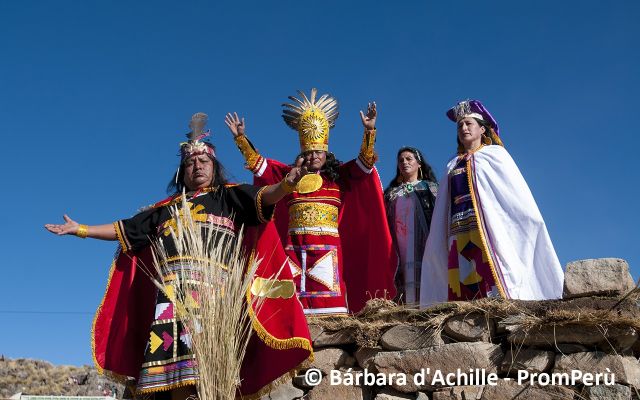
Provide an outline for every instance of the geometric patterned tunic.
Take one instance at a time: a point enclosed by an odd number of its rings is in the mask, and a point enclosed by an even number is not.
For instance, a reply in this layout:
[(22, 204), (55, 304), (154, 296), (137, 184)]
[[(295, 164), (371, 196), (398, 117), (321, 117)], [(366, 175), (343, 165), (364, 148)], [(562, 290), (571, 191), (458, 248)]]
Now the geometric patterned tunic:
[[(151, 326), (142, 366), (136, 389), (136, 393), (147, 393), (170, 390), (189, 384), (196, 385), (198, 378), (196, 361), (192, 352), (190, 335), (176, 316), (175, 305), (162, 291), (158, 291), (154, 319)], [(194, 222), (204, 229), (212, 225), (218, 233), (217, 240), (221, 240), (225, 237), (234, 240), (238, 231), (242, 225), (257, 225), (270, 219), (273, 208), (269, 207), (264, 216), (261, 206), (261, 196), (262, 188), (250, 185), (238, 185), (234, 186), (220, 187), (215, 190), (204, 189), (191, 196), (187, 193), (188, 202)], [(169, 257), (168, 262), (161, 266), (163, 273), (162, 279), (168, 286), (168, 292), (172, 291), (171, 283), (176, 280), (177, 274), (190, 274), (186, 278), (197, 279), (199, 272), (186, 269), (189, 263), (183, 263), (184, 259), (172, 258), (176, 251), (171, 239), (169, 228), (176, 225), (168, 206), (180, 201), (181, 197), (163, 206), (144, 211), (131, 218), (114, 223), (119, 241), (125, 252), (138, 249), (149, 244), (154, 236), (163, 241)], [(198, 303), (198, 292), (194, 291), (186, 294), (185, 302)]]
[(494, 277), (494, 272), (489, 262), (489, 256), (478, 226), (478, 213), (472, 198), (469, 179), (470, 173), (467, 161), (462, 156), (449, 174), (450, 212), (450, 225), (448, 241), (449, 254), (448, 261), (448, 301), (467, 300), (499, 296)]

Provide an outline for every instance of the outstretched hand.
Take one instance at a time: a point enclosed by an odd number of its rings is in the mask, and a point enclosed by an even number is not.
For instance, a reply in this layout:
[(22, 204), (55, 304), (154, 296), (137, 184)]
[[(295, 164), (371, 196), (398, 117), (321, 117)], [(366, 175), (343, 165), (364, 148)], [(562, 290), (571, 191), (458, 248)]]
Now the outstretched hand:
[(225, 123), (228, 127), (234, 137), (245, 134), (245, 123), (244, 118), (239, 118), (238, 114), (235, 111), (233, 114), (229, 113), (225, 116)]
[(370, 130), (375, 128), (376, 121), (377, 115), (376, 102), (371, 102), (373, 103), (368, 103), (367, 112), (365, 115), (361, 110), (360, 115), (362, 123), (365, 128)]
[(309, 172), (307, 168), (306, 163), (303, 157), (299, 157), (296, 161), (296, 164), (286, 176), (287, 183), (294, 186), (301, 180), (303, 176), (307, 175)]
[(73, 220), (65, 214), (63, 217), (65, 221), (65, 224), (45, 224), (45, 228), (49, 231), (55, 234), (59, 235), (76, 234), (78, 230), (79, 224)]

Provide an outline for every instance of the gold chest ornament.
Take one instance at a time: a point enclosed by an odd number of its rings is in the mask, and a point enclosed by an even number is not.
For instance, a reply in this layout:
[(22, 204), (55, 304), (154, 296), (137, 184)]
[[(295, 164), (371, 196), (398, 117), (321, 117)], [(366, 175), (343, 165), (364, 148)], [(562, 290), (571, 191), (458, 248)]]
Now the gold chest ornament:
[(296, 192), (303, 194), (315, 192), (317, 190), (322, 186), (322, 177), (318, 174), (308, 174), (302, 177), (296, 186)]

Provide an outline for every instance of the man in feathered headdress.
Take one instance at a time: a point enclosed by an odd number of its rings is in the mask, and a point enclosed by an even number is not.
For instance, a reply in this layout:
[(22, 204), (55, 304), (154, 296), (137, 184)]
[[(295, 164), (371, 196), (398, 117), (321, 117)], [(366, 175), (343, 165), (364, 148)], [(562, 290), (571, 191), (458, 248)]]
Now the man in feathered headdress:
[(393, 298), (396, 294), (393, 280), (396, 268), (390, 233), (386, 223), (381, 183), (374, 165), (376, 158), (374, 150), (377, 111), (375, 103), (369, 103), (367, 113), (360, 112), (364, 133), (359, 155), (356, 159), (342, 165), (328, 149), (329, 132), (338, 116), (338, 102), (327, 93), (317, 98), (317, 91), (314, 87), (309, 98), (299, 90), (300, 98), (289, 96), (293, 103), (284, 104), (283, 117), (287, 125), (298, 132), (301, 152), (294, 167), (260, 156), (245, 134), (244, 119), (240, 119), (237, 114), (228, 114), (225, 121), (246, 161), (246, 166), (254, 175), (254, 183), (262, 185), (278, 182), (293, 168), (303, 166), (309, 171), (298, 184), (289, 188), (290, 193), (281, 200), (276, 208), (275, 222), (286, 252), (296, 284), (298, 295), (307, 315), (334, 314), (360, 311), (368, 299), (379, 297)]
[[(170, 186), (176, 193), (132, 217), (109, 224), (88, 226), (79, 224), (65, 215), (65, 225), (46, 224), (45, 228), (55, 234), (118, 241), (120, 245), (110, 272), (107, 290), (95, 317), (92, 332), (92, 351), (97, 370), (119, 378), (134, 377), (136, 395), (169, 391), (174, 399), (185, 398), (192, 393), (199, 378), (198, 365), (191, 348), (190, 333), (184, 327), (173, 301), (155, 287), (145, 271), (154, 262), (151, 253), (152, 241), (159, 239), (167, 242), (169, 257), (177, 254), (170, 232), (176, 225), (176, 219), (170, 212), (171, 205), (184, 200), (191, 209), (192, 219), (204, 229), (213, 229), (222, 237), (237, 240), (241, 227), (246, 226), (243, 243), (246, 252), (262, 260), (256, 271), (246, 306), (251, 308), (253, 332), (242, 365), (240, 394), (257, 396), (270, 388), (271, 383), (294, 369), (313, 354), (305, 317), (295, 292), (291, 274), (286, 268), (279, 272), (287, 259), (271, 220), (274, 204), (287, 193), (287, 189), (299, 181), (305, 168), (294, 168), (279, 183), (264, 187), (228, 184), (212, 144), (202, 140), (210, 134), (204, 131), (207, 115), (199, 112), (192, 117), (188, 141), (180, 144), (181, 163)], [(170, 265), (164, 265), (168, 272), (163, 281), (180, 269), (182, 254)], [(260, 306), (255, 306), (254, 297), (261, 297)], [(276, 291), (262, 290), (266, 287), (281, 289)]]

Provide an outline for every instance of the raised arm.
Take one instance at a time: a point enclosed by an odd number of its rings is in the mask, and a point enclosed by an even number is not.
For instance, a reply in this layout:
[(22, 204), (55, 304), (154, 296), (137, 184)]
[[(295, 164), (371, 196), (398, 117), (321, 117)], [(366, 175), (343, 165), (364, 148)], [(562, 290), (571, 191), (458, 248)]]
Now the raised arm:
[(86, 238), (88, 237), (97, 239), (113, 241), (117, 240), (116, 232), (113, 224), (97, 225), (90, 226), (81, 224), (78, 223), (65, 214), (63, 217), (66, 223), (62, 224), (45, 224), (44, 228), (51, 232), (58, 235), (74, 235), (81, 238)]
[(368, 104), (367, 113), (365, 114), (360, 110), (360, 115), (364, 130), (363, 140), (361, 146), (360, 152), (358, 156), (358, 160), (361, 167), (370, 171), (373, 167), (378, 157), (374, 150), (374, 146), (376, 137), (376, 129), (375, 127), (377, 115), (377, 110), (376, 103), (374, 102)]
[(264, 158), (259, 154), (253, 145), (248, 139), (245, 134), (245, 129), (246, 127), (244, 118), (239, 118), (238, 114), (235, 111), (233, 114), (229, 113), (225, 116), (225, 123), (234, 137), (234, 141), (245, 159), (245, 167), (255, 174), (259, 171), (260, 167), (264, 162)]

